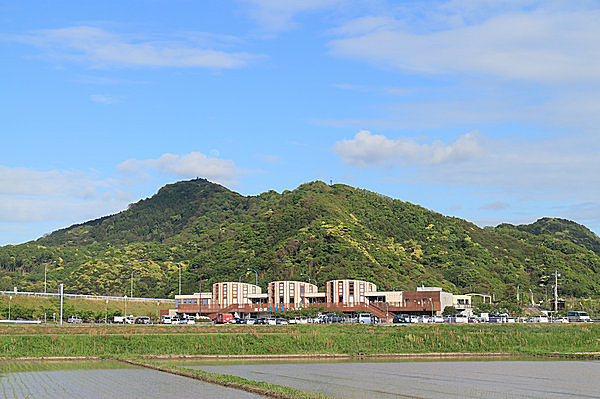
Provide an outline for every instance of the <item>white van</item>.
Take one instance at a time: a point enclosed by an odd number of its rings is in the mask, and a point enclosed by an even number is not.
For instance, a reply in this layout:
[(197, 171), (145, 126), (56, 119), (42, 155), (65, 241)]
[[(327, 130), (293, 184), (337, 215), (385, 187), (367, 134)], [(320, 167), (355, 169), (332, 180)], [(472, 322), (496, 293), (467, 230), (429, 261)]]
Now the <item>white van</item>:
[(162, 315), (161, 318), (161, 324), (171, 324), (171, 316), (169, 315)]
[(371, 313), (359, 313), (357, 316), (357, 322), (360, 324), (371, 324), (373, 323), (373, 319)]
[(567, 316), (569, 322), (590, 322), (591, 320), (590, 316), (586, 312), (582, 311), (568, 311)]

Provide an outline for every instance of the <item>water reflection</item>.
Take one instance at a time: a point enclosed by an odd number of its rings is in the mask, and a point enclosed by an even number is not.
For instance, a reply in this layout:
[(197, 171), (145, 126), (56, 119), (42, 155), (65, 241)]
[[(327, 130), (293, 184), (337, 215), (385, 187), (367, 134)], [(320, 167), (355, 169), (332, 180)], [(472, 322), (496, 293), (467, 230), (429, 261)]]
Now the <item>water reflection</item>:
[(148, 369), (129, 366), (119, 362), (8, 362), (0, 364), (0, 396), (4, 398), (145, 398), (218, 398), (247, 399), (262, 398), (262, 396), (206, 383), (188, 378)]
[(420, 398), (563, 398), (567, 397), (588, 398), (600, 398), (598, 383), (600, 376), (600, 361), (551, 361), (497, 360), (493, 361), (453, 361), (314, 363), (200, 365), (191, 365), (186, 367), (243, 377), (248, 379), (289, 386), (308, 392), (322, 393), (333, 397), (346, 399), (415, 397)]

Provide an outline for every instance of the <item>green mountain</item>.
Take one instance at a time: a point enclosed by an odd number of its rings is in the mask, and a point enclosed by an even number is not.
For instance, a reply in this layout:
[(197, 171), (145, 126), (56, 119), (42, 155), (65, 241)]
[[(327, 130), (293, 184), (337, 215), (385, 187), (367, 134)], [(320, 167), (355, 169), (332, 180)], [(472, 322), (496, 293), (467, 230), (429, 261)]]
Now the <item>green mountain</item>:
[(501, 224), (498, 228), (512, 228), (548, 239), (548, 238), (553, 237), (561, 240), (565, 240), (592, 251), (600, 256), (600, 238), (586, 227), (569, 220), (554, 218), (542, 218), (531, 224), (525, 225), (513, 226), (509, 224)]
[(177, 291), (179, 266), (182, 274), (182, 292), (197, 291), (202, 279), (205, 291), (211, 282), (228, 280), (254, 282), (254, 269), (260, 285), (276, 279), (314, 279), (320, 285), (332, 278), (357, 278), (375, 282), (381, 290), (408, 290), (422, 284), (441, 286), (452, 292), (469, 292), (494, 293), (497, 299), (514, 299), (517, 285), (541, 294), (540, 283), (556, 269), (565, 277), (560, 289), (561, 296), (597, 296), (600, 291), (600, 257), (598, 251), (600, 239), (585, 227), (569, 221), (557, 219), (542, 219), (530, 225), (514, 226), (506, 224), (482, 229), (462, 219), (444, 216), (416, 205), (341, 184), (330, 186), (322, 182), (306, 183), (294, 190), (281, 193), (270, 191), (257, 196), (244, 196), (202, 179), (166, 185), (154, 196), (131, 205), (123, 212), (66, 228), (34, 241), (19, 245), (0, 247), (0, 289), (43, 290), (44, 264), (48, 267), (48, 290), (53, 292), (61, 281), (69, 292), (130, 295), (132, 275), (135, 296), (171, 296)]

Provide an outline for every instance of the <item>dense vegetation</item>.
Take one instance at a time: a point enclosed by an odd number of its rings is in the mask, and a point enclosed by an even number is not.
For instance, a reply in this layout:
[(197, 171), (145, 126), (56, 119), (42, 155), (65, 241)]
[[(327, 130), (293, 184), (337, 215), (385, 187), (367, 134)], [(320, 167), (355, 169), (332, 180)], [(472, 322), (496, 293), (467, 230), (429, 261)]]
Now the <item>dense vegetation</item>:
[(539, 301), (547, 288), (541, 286), (556, 269), (563, 275), (559, 291), (562, 296), (597, 297), (600, 292), (600, 238), (584, 227), (566, 220), (543, 219), (529, 226), (502, 225), (482, 229), (464, 220), (444, 216), (416, 205), (341, 184), (330, 186), (322, 182), (312, 182), (280, 194), (272, 191), (256, 196), (245, 197), (200, 178), (165, 186), (154, 196), (134, 204), (121, 213), (63, 229), (32, 242), (0, 248), (0, 288), (43, 291), (44, 265), (48, 267), (48, 290), (55, 291), (58, 283), (63, 281), (67, 292), (129, 295), (132, 271), (135, 296), (171, 296), (177, 291), (179, 266), (182, 274), (182, 293), (198, 291), (201, 280), (205, 291), (211, 282), (228, 280), (254, 282), (254, 273), (246, 274), (247, 267), (257, 270), (259, 285), (278, 279), (305, 279), (309, 276), (320, 285), (331, 278), (356, 278), (374, 281), (380, 289), (413, 289), (420, 284), (440, 286), (454, 293), (472, 291), (494, 294), (496, 299), (514, 300), (517, 286), (526, 293), (530, 288)]

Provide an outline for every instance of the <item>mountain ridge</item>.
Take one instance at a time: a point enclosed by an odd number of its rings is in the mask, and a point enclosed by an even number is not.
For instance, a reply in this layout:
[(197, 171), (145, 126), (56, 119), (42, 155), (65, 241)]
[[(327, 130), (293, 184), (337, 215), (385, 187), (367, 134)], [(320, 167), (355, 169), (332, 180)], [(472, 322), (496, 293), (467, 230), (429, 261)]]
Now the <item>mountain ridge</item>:
[(210, 282), (248, 278), (244, 273), (248, 267), (254, 269), (261, 284), (274, 279), (304, 279), (309, 276), (320, 284), (331, 278), (358, 278), (376, 282), (381, 289), (413, 289), (420, 284), (435, 285), (453, 292), (479, 291), (510, 300), (518, 286), (541, 293), (540, 282), (557, 268), (568, 278), (561, 289), (568, 296), (596, 296), (600, 291), (600, 257), (594, 250), (600, 239), (584, 226), (560, 219), (545, 218), (528, 225), (515, 226), (507, 224), (482, 229), (470, 222), (431, 211), (423, 207), (358, 188), (340, 184), (330, 185), (320, 181), (305, 183), (294, 189), (278, 193), (272, 190), (255, 196), (243, 196), (203, 178), (165, 185), (152, 197), (138, 201), (122, 212), (58, 230), (42, 238), (17, 246), (0, 247), (0, 289), (14, 285), (40, 290), (40, 272), (43, 281), (43, 263), (52, 265), (49, 280), (53, 288), (60, 280), (70, 290), (83, 293), (126, 294), (133, 275), (137, 293), (159, 297), (172, 295), (176, 291), (178, 263), (182, 269), (183, 291), (196, 291), (202, 278)]

